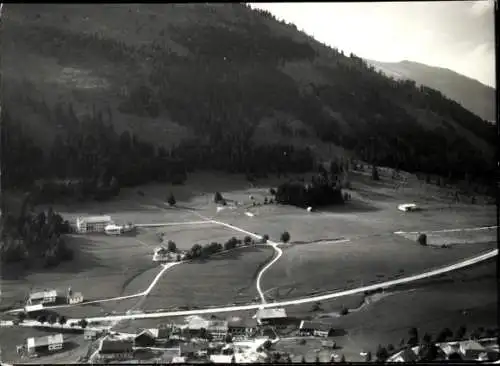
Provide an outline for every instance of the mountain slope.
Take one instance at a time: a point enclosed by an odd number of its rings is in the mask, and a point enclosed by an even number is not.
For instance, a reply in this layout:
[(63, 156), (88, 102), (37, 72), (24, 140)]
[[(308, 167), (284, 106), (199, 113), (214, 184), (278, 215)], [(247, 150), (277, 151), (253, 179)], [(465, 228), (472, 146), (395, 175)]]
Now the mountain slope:
[[(258, 152), (256, 146), (274, 144), (279, 139), (300, 149), (306, 147), (322, 158), (331, 158), (334, 153), (353, 154), (365, 160), (406, 170), (440, 174), (452, 177), (491, 176), (494, 166), (495, 129), (470, 112), (430, 88), (418, 87), (412, 82), (390, 80), (354, 55), (346, 56), (317, 42), (290, 25), (276, 21), (269, 13), (252, 10), (243, 4), (196, 4), (32, 5), (10, 4), (4, 7), (2, 30), (2, 67), (5, 110), (42, 144), (50, 147), (56, 135), (64, 135), (77, 128), (73, 122), (86, 113), (99, 115), (105, 111), (118, 133), (129, 130), (141, 138), (169, 148), (177, 146), (175, 154), (193, 168), (211, 168), (245, 172), (268, 169), (267, 164), (277, 164), (276, 151)], [(79, 128), (86, 128), (80, 119)]]
[(448, 97), (456, 101), (485, 120), (490, 121), (496, 121), (496, 96), (495, 89), (483, 84), (476, 80), (472, 79), (448, 69), (430, 66), (416, 62), (404, 61), (393, 63), (367, 60), (367, 62), (386, 74), (393, 77), (414, 80), (419, 84), (428, 86), (439, 91)]

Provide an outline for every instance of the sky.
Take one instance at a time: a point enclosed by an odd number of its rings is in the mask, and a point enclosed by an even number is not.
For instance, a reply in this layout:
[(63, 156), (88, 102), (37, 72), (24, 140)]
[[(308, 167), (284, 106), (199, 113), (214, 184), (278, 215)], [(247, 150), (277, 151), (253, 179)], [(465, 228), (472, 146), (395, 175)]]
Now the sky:
[(279, 19), (296, 25), (298, 29), (305, 32), (321, 42), (349, 53), (351, 52), (362, 58), (385, 62), (397, 62), (406, 60), (449, 69), (477, 80), (495, 88), (495, 59), (494, 4), (493, 0), (480, 0), (478, 1), (430, 1), (342, 3), (338, 2), (268, 3), (249, 3), (252, 7), (267, 10)]

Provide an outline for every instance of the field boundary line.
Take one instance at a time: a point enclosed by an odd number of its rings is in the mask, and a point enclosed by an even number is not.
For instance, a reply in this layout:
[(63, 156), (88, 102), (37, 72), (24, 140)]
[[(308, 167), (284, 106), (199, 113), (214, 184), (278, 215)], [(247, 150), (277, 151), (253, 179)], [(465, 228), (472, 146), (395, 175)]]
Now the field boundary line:
[(411, 232), (403, 231), (395, 231), (394, 234), (418, 234), (423, 233), (427, 234), (432, 233), (436, 233), (457, 232), (463, 232), (474, 231), (489, 230), (494, 229), (500, 227), (498, 226), (487, 226), (483, 227), (470, 228), (452, 229), (435, 230), (427, 231), (423, 230), (421, 231), (415, 231)]
[[(495, 249), (481, 255), (450, 265), (434, 270), (398, 279), (352, 289), (328, 294), (297, 299), (263, 304), (253, 304), (237, 306), (230, 306), (215, 308), (209, 308), (192, 310), (150, 313), (127, 315), (117, 315), (105, 317), (98, 317), (90, 318), (87, 320), (100, 321), (108, 321), (118, 319), (136, 319), (157, 318), (175, 316), (181, 316), (239, 311), (252, 310), (263, 308), (271, 308), (298, 305), (306, 303), (328, 300), (340, 297), (381, 289), (387, 289), (394, 286), (436, 276), (476, 264), (492, 258), (498, 255), (498, 249)], [(77, 321), (80, 319), (71, 319), (71, 321)]]

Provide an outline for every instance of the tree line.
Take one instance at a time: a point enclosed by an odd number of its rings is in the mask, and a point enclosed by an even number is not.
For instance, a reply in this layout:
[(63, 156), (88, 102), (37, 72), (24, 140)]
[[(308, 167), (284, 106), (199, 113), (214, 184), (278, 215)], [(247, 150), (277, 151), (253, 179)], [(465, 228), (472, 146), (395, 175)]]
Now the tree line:
[(69, 232), (70, 228), (68, 222), (63, 220), (63, 218), (50, 207), (46, 211), (34, 212), (31, 198), (27, 195), (24, 200), (18, 216), (13, 215), (11, 212), (3, 212), (0, 221), (0, 257), (3, 263), (25, 261), (41, 261), (45, 267), (55, 266), (63, 261), (68, 261), (73, 259), (73, 250), (65, 243), (64, 234)]

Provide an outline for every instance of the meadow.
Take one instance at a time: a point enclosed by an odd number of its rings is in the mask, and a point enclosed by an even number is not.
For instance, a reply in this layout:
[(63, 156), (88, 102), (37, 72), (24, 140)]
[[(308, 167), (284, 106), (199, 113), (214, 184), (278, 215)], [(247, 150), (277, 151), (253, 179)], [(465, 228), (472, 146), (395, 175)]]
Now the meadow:
[(194, 261), (174, 267), (161, 279), (147, 298), (143, 306), (143, 310), (154, 310), (181, 307), (210, 306), (236, 304), (242, 304), (255, 301), (258, 297), (255, 282), (258, 271), (273, 255), (273, 249), (266, 247), (259, 246), (255, 247), (246, 247), (213, 256), (205, 261)]

